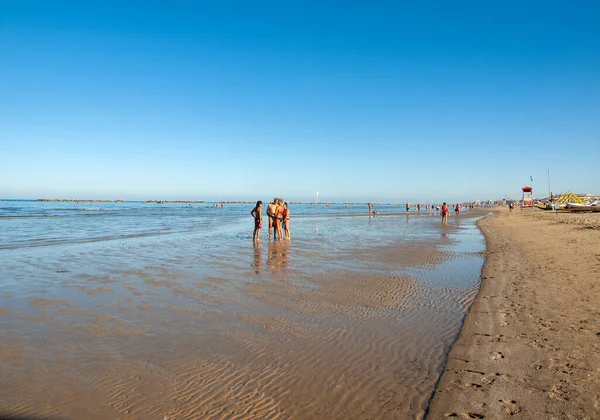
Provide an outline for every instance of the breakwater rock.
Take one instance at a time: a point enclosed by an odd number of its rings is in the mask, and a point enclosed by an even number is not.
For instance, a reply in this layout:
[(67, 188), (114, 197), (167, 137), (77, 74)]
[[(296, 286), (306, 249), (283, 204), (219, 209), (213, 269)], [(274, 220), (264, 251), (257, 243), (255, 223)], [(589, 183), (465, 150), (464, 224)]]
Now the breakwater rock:
[(41, 198), (36, 200), (38, 202), (124, 202), (124, 200), (113, 200), (91, 199), (53, 199)]

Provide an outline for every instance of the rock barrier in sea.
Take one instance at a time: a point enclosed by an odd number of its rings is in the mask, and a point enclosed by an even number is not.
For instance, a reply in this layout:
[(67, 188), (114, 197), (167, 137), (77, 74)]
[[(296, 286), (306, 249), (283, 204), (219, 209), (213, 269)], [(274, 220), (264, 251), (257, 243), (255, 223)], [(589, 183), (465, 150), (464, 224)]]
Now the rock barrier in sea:
[(124, 202), (124, 200), (118, 200), (96, 199), (53, 199), (42, 198), (35, 200), (38, 202), (103, 202), (101, 203), (110, 202)]

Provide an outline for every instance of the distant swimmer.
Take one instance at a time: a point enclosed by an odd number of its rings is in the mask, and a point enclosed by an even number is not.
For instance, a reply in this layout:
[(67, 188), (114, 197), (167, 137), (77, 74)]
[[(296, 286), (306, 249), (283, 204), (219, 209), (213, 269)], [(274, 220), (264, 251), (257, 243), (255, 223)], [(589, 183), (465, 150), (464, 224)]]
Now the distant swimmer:
[(250, 213), (253, 217), (255, 221), (254, 225), (253, 240), (254, 241), (260, 241), (260, 234), (262, 226), (262, 201), (258, 200), (255, 207)]
[(442, 206), (441, 216), (442, 220), (442, 224), (447, 224), (448, 220), (449, 212), (449, 206), (448, 206), (445, 201)]
[[(266, 213), (269, 219), (268, 233), (268, 237), (270, 240), (271, 236), (271, 232), (272, 228), (274, 231), (275, 211), (277, 206), (278, 198), (274, 198), (272, 203), (270, 203), (267, 207)], [(274, 232), (274, 236), (275, 234), (277, 232)]]

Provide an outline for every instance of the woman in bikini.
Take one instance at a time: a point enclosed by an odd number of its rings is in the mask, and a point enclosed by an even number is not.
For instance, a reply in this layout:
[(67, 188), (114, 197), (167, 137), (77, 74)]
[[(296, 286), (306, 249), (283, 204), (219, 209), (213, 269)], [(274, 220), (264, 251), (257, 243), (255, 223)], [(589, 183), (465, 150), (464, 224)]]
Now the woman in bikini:
[(257, 201), (255, 208), (249, 213), (254, 217), (255, 221), (255, 225), (253, 235), (253, 241), (260, 241), (260, 234), (262, 226), (262, 201)]
[(449, 208), (445, 201), (442, 206), (441, 213), (442, 220), (442, 224), (447, 224), (449, 213)]
[(287, 203), (288, 202), (284, 203), (284, 210), (283, 214), (284, 218), (283, 225), (284, 223), (284, 238), (289, 240), (291, 238), (290, 233), (290, 211)]
[(282, 225), (284, 220), (284, 208), (282, 199), (278, 199), (277, 204), (278, 204), (275, 210), (274, 214), (275, 218), (274, 223), (274, 240), (277, 235), (280, 241), (283, 237)]

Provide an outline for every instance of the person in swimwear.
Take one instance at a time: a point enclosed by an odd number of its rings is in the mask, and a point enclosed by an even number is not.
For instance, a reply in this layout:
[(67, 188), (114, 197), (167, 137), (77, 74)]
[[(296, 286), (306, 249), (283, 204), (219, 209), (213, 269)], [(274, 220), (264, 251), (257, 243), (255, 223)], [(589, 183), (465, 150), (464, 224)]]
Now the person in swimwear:
[(406, 205), (406, 211), (409, 212), (410, 210), (410, 203), (407, 202)]
[(282, 225), (284, 220), (284, 210), (283, 201), (280, 197), (277, 201), (277, 206), (274, 213), (274, 240), (277, 236), (281, 240), (283, 237)]
[(284, 238), (289, 240), (291, 238), (290, 233), (290, 211), (288, 207), (288, 203), (286, 201), (284, 204), (283, 218), (284, 216), (283, 226), (284, 234)]
[(445, 201), (442, 206), (441, 216), (442, 220), (442, 224), (447, 224), (449, 213), (449, 206), (448, 206)]
[(278, 198), (274, 198), (272, 203), (270, 203), (267, 207), (266, 213), (269, 219), (268, 233), (268, 237), (270, 240), (271, 236), (271, 230), (273, 229), (275, 236), (274, 220), (275, 222), (275, 211), (277, 206)]
[(255, 219), (255, 223), (253, 235), (253, 241), (255, 241), (259, 242), (260, 240), (260, 234), (262, 226), (262, 201), (258, 200), (255, 207), (250, 213), (254, 218)]
[(455, 209), (456, 216), (457, 215), (459, 215), (461, 210), (461, 206), (460, 204), (456, 204)]

